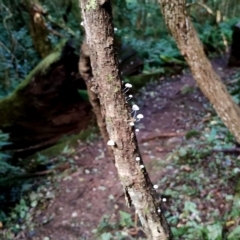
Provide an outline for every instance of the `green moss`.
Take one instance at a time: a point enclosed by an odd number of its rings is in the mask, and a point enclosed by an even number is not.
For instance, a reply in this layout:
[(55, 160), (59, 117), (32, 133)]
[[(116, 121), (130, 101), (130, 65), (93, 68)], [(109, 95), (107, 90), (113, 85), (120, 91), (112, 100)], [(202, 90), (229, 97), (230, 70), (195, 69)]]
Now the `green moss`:
[(3, 127), (10, 125), (18, 120), (20, 119), (18, 118), (25, 115), (26, 113), (25, 109), (27, 109), (29, 99), (22, 93), (27, 86), (28, 86), (30, 82), (34, 80), (34, 77), (39, 74), (43, 75), (44, 74), (48, 71), (49, 67), (55, 62), (59, 60), (61, 56), (62, 48), (65, 45), (66, 41), (64, 41), (61, 43), (56, 47), (54, 52), (42, 60), (29, 74), (18, 86), (14, 91), (13, 93), (1, 100), (0, 101), (0, 126)]
[(189, 139), (193, 137), (197, 137), (201, 134), (197, 131), (195, 130), (191, 130), (187, 132), (185, 136), (187, 140), (188, 139)]
[(160, 69), (155, 71), (155, 72), (148, 73), (144, 73), (139, 75), (127, 77), (126, 82), (130, 82), (133, 86), (133, 89), (131, 89), (137, 91), (135, 90), (139, 89), (144, 86), (149, 82), (153, 80), (156, 80), (163, 76), (165, 76), (165, 77), (173, 74), (174, 72), (175, 74), (181, 72), (181, 69), (175, 70), (177, 69), (167, 68), (167, 67)]
[(60, 59), (61, 55), (61, 49), (58, 49), (57, 47), (57, 51), (55, 51), (42, 60), (29, 74), (23, 82), (18, 86), (14, 92), (16, 92), (22, 89), (26, 86), (27, 86), (29, 82), (33, 79), (35, 75), (40, 74), (42, 75), (46, 73), (51, 65), (52, 64)]
[(87, 11), (91, 10), (91, 9), (95, 10), (97, 6), (97, 4), (96, 0), (88, 0), (88, 4), (86, 6)]
[(240, 206), (240, 180), (239, 175), (238, 173), (236, 177), (235, 175), (235, 179), (237, 179), (237, 181), (234, 191), (235, 189), (234, 198), (233, 207), (236, 207), (238, 210)]
[(77, 147), (79, 139), (81, 141), (86, 141), (92, 138), (93, 135), (97, 133), (97, 129), (95, 126), (91, 126), (85, 130), (81, 131), (79, 134), (67, 136), (62, 137), (55, 145), (43, 150), (38, 152), (35, 154), (30, 156), (23, 160), (24, 164), (25, 164), (31, 160), (37, 158), (39, 154), (47, 157), (51, 157), (56, 156), (62, 153), (66, 146), (71, 147)]
[(114, 93), (116, 93), (120, 90), (118, 89), (120, 88), (116, 87), (115, 86)]
[(113, 76), (110, 74), (108, 75), (107, 76), (107, 81), (111, 82), (113, 80)]
[(164, 75), (165, 73), (163, 69), (161, 69), (157, 71), (152, 73), (147, 73), (134, 76), (128, 77), (126, 81), (131, 83), (133, 86), (134, 90), (136, 90), (146, 85), (149, 81), (158, 79), (160, 77)]
[(111, 122), (111, 119), (110, 118), (106, 118), (106, 122), (109, 122), (107, 123)]

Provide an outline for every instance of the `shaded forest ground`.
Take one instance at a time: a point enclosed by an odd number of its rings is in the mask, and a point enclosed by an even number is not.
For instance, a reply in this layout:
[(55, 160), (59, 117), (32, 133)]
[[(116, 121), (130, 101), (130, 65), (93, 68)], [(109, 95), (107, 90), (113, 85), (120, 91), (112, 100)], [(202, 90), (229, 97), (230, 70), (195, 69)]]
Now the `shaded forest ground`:
[[(137, 135), (145, 164), (153, 183), (158, 185), (157, 193), (167, 199), (164, 208), (173, 229), (176, 239), (206, 239), (200, 237), (204, 228), (191, 234), (191, 229), (202, 223), (214, 226), (217, 218), (222, 223), (221, 227), (227, 232), (238, 223), (233, 217), (225, 219), (224, 215), (230, 212), (233, 204), (236, 181), (238, 161), (238, 154), (226, 154), (221, 151), (215, 151), (213, 140), (222, 139), (212, 133), (211, 127), (218, 122), (212, 109), (197, 87), (190, 73), (186, 70), (181, 76), (175, 76), (147, 84), (134, 98), (133, 102), (139, 105), (140, 111), (144, 116), (143, 120), (137, 124), (139, 131)], [(97, 136), (87, 143), (79, 142), (78, 148), (73, 150), (72, 156), (75, 161), (71, 163), (73, 167), (48, 178), (48, 182), (34, 193), (43, 198), (38, 201), (37, 207), (31, 209), (32, 213), (31, 221), (32, 229), (20, 231), (15, 239), (56, 240), (103, 239), (145, 239), (139, 223), (134, 227), (134, 209), (128, 209), (125, 205), (123, 190), (118, 180), (116, 169), (112, 161), (107, 155), (106, 149), (100, 137)], [(234, 78), (237, 69), (232, 70), (225, 68), (226, 62), (226, 57), (216, 59), (212, 62), (215, 69), (220, 75), (223, 81), (227, 82)], [(113, 223), (119, 221), (119, 211), (130, 213), (130, 222), (117, 227)], [(230, 173), (236, 171), (236, 176)], [(103, 221), (104, 215), (108, 217)], [(187, 235), (183, 234), (184, 230)]]

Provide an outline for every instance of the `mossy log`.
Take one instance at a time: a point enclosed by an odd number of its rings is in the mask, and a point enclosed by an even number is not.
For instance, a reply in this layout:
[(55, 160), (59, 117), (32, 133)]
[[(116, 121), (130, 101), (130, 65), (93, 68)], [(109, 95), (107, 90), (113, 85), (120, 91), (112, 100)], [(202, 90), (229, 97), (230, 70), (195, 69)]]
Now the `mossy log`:
[(0, 101), (0, 129), (10, 134), (11, 147), (18, 153), (30, 154), (38, 150), (51, 145), (58, 141), (60, 137), (66, 134), (79, 133), (82, 129), (86, 128), (89, 122), (92, 118), (92, 114), (90, 104), (82, 98), (77, 89), (85, 89), (85, 84), (78, 72), (78, 61), (79, 57), (74, 53), (75, 49), (67, 42), (43, 60), (21, 83), (12, 94)]
[[(10, 140), (13, 144), (8, 147), (14, 150), (17, 156), (24, 157), (32, 154), (40, 150), (53, 145), (64, 135), (77, 134), (87, 127), (93, 118), (92, 109), (87, 98), (85, 83), (79, 74), (78, 66), (79, 56), (76, 54), (77, 50), (70, 40), (58, 46), (55, 51), (42, 60), (28, 76), (19, 85), (13, 93), (0, 101), (0, 128), (5, 132), (10, 134)], [(146, 74), (140, 74), (143, 68), (143, 62), (134, 49), (124, 47), (119, 48), (120, 71), (124, 79), (125, 77), (131, 82), (136, 90), (143, 86), (150, 80), (156, 79), (170, 71), (171, 73), (172, 68), (158, 71)]]
[(143, 73), (138, 75), (131, 76), (127, 78), (127, 82), (130, 82), (133, 86), (131, 92), (134, 92), (143, 87), (149, 82), (152, 81), (159, 79), (159, 78), (165, 76), (163, 77), (169, 76), (175, 74), (180, 74), (182, 71), (183, 67), (181, 66), (177, 66), (174, 68), (170, 67), (166, 67), (161, 69), (156, 70), (152, 72), (147, 73)]
[[(76, 54), (77, 50), (73, 45), (72, 41), (65, 42), (56, 47), (55, 51), (42, 60), (25, 79), (18, 86), (13, 93), (0, 101), (0, 129), (10, 134), (10, 140), (13, 144), (8, 147), (14, 150), (17, 156), (24, 157), (54, 144), (64, 135), (77, 134), (88, 126), (93, 117), (91, 106), (86, 97), (86, 87), (85, 83), (79, 74), (78, 65), (80, 56)], [(137, 56), (136, 51), (132, 50), (126, 53), (125, 50), (118, 52), (121, 59), (121, 68), (124, 76), (130, 76), (139, 72), (143, 67), (143, 61)], [(135, 62), (129, 67), (129, 61)]]

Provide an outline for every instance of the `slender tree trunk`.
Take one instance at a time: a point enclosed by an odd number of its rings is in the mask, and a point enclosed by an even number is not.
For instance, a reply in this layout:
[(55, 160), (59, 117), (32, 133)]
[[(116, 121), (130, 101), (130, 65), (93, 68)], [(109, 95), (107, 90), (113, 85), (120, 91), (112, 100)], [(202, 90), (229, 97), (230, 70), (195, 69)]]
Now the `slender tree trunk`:
[(190, 68), (195, 79), (204, 95), (209, 99), (217, 113), (231, 133), (235, 136), (236, 140), (240, 143), (240, 110), (228, 92), (225, 86), (221, 81), (219, 77), (213, 69), (211, 64), (204, 53), (202, 45), (195, 30), (187, 13), (185, 0), (159, 0), (161, 8), (166, 24), (171, 32), (182, 54), (185, 58)]
[(50, 41), (48, 38), (49, 32), (46, 25), (43, 14), (44, 15), (45, 14), (43, 9), (41, 5), (39, 4), (38, 0), (24, 0), (25, 5), (27, 10), (29, 14), (30, 20), (29, 24), (30, 32), (33, 42), (34, 46), (36, 50), (42, 58), (46, 57), (50, 53), (52, 49)]
[(103, 117), (101, 113), (101, 108), (99, 100), (97, 95), (94, 91), (94, 89), (92, 89), (94, 81), (92, 73), (91, 63), (90, 60), (89, 49), (86, 43), (84, 42), (81, 47), (80, 57), (79, 64), (79, 71), (86, 84), (88, 92), (89, 100), (92, 106), (94, 114), (95, 114), (97, 121), (97, 123), (104, 141), (108, 147), (108, 151), (112, 158), (113, 156), (112, 148), (107, 145), (108, 139), (109, 141), (108, 133), (106, 127), (105, 119)]
[(80, 1), (88, 45), (90, 49), (90, 55), (92, 68), (95, 82), (93, 86), (98, 95), (100, 102), (102, 115), (106, 120), (106, 125), (109, 137), (109, 143), (112, 147), (115, 159), (115, 164), (117, 168), (119, 177), (125, 191), (126, 200), (129, 206), (134, 205), (138, 214), (144, 230), (149, 239), (154, 240), (160, 240), (171, 239), (171, 233), (161, 209), (161, 200), (157, 200), (156, 193), (150, 180), (143, 163), (132, 124), (133, 120), (130, 113), (123, 90), (118, 68), (118, 61), (115, 53), (113, 35), (113, 30), (110, 1), (106, 0), (80, 0)]

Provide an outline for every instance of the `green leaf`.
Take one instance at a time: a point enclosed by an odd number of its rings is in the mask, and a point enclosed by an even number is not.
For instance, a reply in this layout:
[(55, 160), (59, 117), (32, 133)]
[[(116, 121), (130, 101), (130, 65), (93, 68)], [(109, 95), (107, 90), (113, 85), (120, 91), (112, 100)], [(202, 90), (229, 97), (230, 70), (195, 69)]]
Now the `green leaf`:
[(84, 101), (89, 101), (89, 98), (87, 90), (78, 89), (78, 92)]
[(210, 133), (208, 137), (207, 138), (208, 143), (209, 142), (213, 142), (216, 138), (217, 132), (216, 128), (212, 128)]
[(112, 223), (109, 223), (109, 216), (104, 216), (101, 220), (97, 229), (98, 234), (99, 233), (103, 233), (109, 231), (111, 231), (114, 227), (115, 226), (110, 224)]
[(188, 228), (189, 227), (183, 226), (185, 227), (178, 227), (180, 228), (173, 227), (172, 230), (174, 237), (179, 237), (186, 233)]
[(134, 225), (132, 221), (131, 216), (129, 213), (121, 211), (119, 211), (120, 217), (120, 225), (123, 227), (130, 227)]
[(238, 226), (228, 235), (227, 239), (229, 240), (233, 240), (240, 239), (240, 226)]
[(179, 156), (183, 157), (187, 155), (187, 151), (186, 148), (180, 148), (179, 151)]
[(194, 202), (186, 201), (184, 205), (184, 209), (185, 211), (197, 214), (200, 212), (197, 210), (197, 207), (195, 203)]
[(33, 208), (37, 206), (38, 202), (39, 201), (35, 200), (31, 202), (31, 207), (33, 207)]
[(101, 236), (101, 240), (109, 240), (113, 239), (113, 235), (110, 233), (105, 233), (101, 234), (100, 238)]
[(26, 213), (25, 211), (21, 211), (20, 214), (20, 218), (24, 219), (23, 218), (25, 217)]
[(215, 223), (217, 224), (207, 226), (208, 233), (207, 231), (207, 233), (208, 239), (215, 240), (222, 240), (222, 225), (218, 223)]

